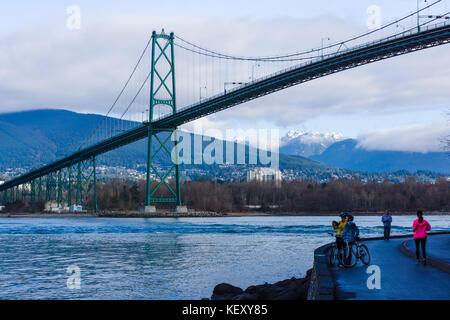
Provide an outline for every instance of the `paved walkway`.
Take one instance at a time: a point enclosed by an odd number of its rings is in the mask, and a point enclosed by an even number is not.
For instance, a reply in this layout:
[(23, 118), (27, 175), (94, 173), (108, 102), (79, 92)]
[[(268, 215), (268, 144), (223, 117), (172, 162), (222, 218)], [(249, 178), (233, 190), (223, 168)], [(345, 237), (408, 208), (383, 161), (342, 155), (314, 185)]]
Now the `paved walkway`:
[[(434, 299), (439, 300), (450, 300), (450, 274), (445, 273), (431, 266), (424, 266), (421, 264), (415, 264), (415, 260), (407, 256), (400, 251), (401, 244), (410, 238), (405, 238), (401, 239), (393, 239), (389, 241), (378, 240), (365, 242), (368, 247), (372, 257), (371, 264), (379, 266), (381, 271), (381, 289), (368, 290), (367, 285), (367, 280), (370, 275), (366, 273), (367, 267), (359, 261), (357, 265), (350, 269), (333, 268), (332, 273), (337, 286), (336, 299), (390, 300), (409, 300), (413, 299), (424, 300)], [(443, 235), (429, 236), (427, 243), (427, 249), (429, 257), (434, 257), (447, 262), (450, 254), (450, 235)]]
[[(444, 235), (434, 235), (427, 238), (426, 251), (428, 257), (434, 258), (446, 263), (450, 266), (450, 235), (446, 234)], [(407, 248), (415, 253), (415, 244), (413, 239), (406, 241)]]

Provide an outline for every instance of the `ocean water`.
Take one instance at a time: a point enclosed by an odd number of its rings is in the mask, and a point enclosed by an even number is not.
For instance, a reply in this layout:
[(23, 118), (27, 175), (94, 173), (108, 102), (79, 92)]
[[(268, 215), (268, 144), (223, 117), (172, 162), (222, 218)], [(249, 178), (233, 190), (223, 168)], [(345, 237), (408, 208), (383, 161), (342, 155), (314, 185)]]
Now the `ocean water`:
[[(312, 265), (314, 249), (334, 239), (326, 233), (331, 231), (330, 223), (338, 217), (234, 217), (210, 218), (0, 218), (0, 299), (198, 299), (211, 296), (214, 285), (225, 282), (244, 288), (251, 285), (274, 282), (292, 277), (302, 277)], [(383, 235), (383, 228), (379, 217), (355, 217), (363, 237)], [(410, 234), (413, 216), (395, 216), (391, 234)], [(433, 231), (450, 231), (450, 216), (427, 216)], [(79, 271), (79, 289), (69, 285), (75, 274), (66, 272), (69, 266), (76, 266)]]

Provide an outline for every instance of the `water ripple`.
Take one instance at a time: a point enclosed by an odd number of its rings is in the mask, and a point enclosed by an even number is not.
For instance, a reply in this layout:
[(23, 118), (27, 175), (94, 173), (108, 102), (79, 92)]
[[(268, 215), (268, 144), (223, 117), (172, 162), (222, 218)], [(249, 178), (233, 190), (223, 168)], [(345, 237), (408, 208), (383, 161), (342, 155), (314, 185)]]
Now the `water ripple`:
[[(333, 240), (327, 233), (331, 231), (330, 223), (335, 217), (228, 217), (224, 218), (156, 218), (152, 219), (128, 218), (121, 219), (107, 218), (0, 218), (0, 271), (0, 299), (197, 299), (210, 296), (213, 288), (217, 283), (226, 282), (242, 287), (267, 282), (273, 282), (294, 276), (299, 278), (311, 267), (314, 248)], [(357, 217), (356, 221), (360, 228), (362, 236), (380, 236), (383, 232), (379, 217)], [(81, 273), (81, 286), (79, 290), (68, 288), (66, 284), (69, 276), (66, 271), (69, 265), (78, 265)], [(413, 217), (394, 217), (393, 234), (410, 233)], [(446, 216), (427, 217), (434, 231), (450, 231), (450, 219)]]

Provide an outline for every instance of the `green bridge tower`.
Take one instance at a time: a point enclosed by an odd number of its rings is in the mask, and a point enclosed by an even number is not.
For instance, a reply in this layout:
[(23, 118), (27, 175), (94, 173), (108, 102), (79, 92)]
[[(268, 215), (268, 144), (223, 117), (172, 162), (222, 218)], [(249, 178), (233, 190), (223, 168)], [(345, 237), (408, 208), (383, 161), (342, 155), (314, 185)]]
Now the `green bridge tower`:
[[(145, 212), (152, 212), (157, 209), (153, 206), (157, 203), (174, 203), (177, 207), (177, 211), (184, 211), (187, 209), (181, 206), (180, 177), (179, 172), (177, 142), (177, 128), (167, 128), (155, 130), (152, 127), (152, 123), (158, 119), (155, 108), (159, 106), (160, 116), (162, 107), (164, 107), (164, 116), (170, 115), (176, 113), (175, 67), (174, 60), (174, 33), (165, 34), (163, 29), (161, 33), (152, 32), (152, 40), (151, 67), (148, 135), (148, 142), (146, 186), (146, 195)], [(171, 140), (174, 140), (175, 159), (172, 159), (171, 164), (168, 168), (163, 168), (157, 164), (157, 158), (162, 159), (171, 158), (171, 151), (172, 147)], [(152, 150), (152, 141), (157, 141), (158, 146), (156, 150)], [(169, 179), (174, 175), (174, 183), (170, 183)]]

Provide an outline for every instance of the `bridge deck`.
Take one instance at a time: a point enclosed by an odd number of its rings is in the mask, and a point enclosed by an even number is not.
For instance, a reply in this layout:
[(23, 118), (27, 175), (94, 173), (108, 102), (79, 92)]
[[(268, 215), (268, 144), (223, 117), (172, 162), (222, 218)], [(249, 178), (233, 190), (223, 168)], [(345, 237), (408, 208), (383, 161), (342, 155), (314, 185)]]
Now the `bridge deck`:
[[(261, 79), (257, 80), (246, 85), (180, 110), (174, 114), (155, 121), (150, 126), (156, 130), (164, 130), (164, 128), (173, 128), (188, 122), (251, 100), (291, 86), (362, 65), (427, 48), (448, 43), (450, 36), (450, 23), (434, 28), (426, 29), (419, 33), (408, 34), (401, 37), (392, 37), (373, 42), (344, 51), (308, 64), (303, 64)], [(8, 181), (0, 186), (0, 192), (27, 182), (72, 165), (84, 160), (147, 137), (149, 123), (141, 126), (76, 152), (55, 162), (29, 172), (21, 176)]]

